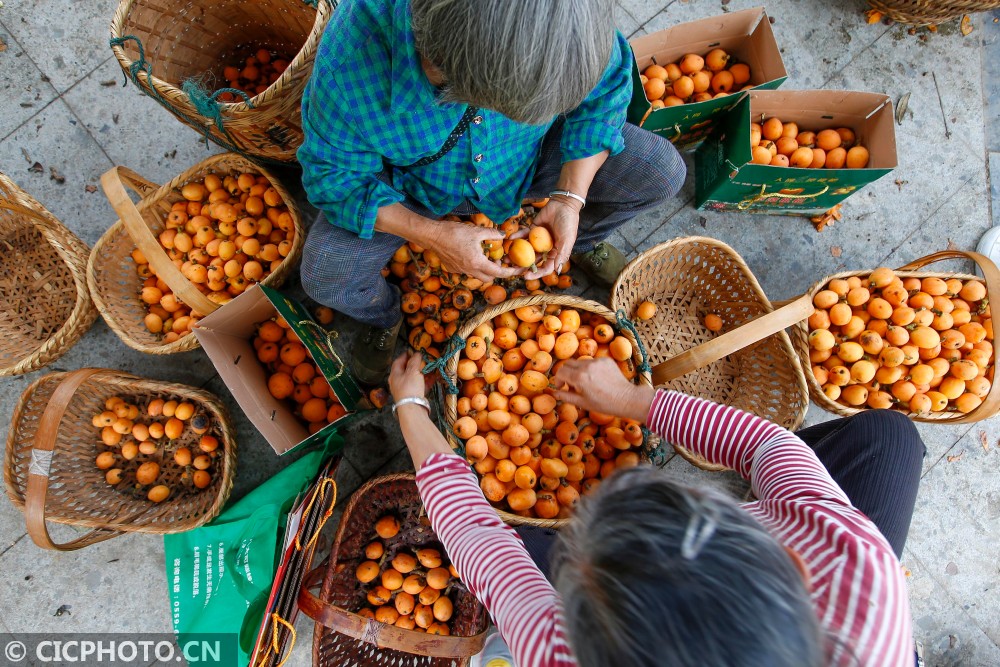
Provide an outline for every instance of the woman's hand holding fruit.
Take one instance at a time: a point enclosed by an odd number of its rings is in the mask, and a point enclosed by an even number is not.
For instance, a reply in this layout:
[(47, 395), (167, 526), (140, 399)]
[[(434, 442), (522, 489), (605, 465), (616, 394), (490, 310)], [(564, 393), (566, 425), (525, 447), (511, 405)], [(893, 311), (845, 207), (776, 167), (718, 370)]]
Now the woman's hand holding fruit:
[(645, 423), (656, 390), (648, 386), (636, 385), (623, 376), (618, 366), (613, 359), (605, 357), (591, 360), (567, 360), (559, 369), (554, 378), (556, 386), (567, 388), (554, 390), (554, 395), (558, 400), (574, 404), (584, 409), (622, 417)]

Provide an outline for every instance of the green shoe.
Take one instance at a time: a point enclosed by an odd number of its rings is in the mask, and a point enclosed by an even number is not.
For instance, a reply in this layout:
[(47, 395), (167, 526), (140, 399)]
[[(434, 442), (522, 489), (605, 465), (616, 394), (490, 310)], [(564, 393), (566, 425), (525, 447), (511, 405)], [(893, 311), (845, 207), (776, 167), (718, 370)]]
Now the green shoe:
[(627, 263), (627, 259), (622, 252), (609, 243), (601, 242), (596, 245), (594, 249), (586, 253), (576, 254), (571, 257), (572, 262), (586, 273), (590, 278), (604, 286), (611, 287)]
[(360, 383), (371, 386), (380, 384), (384, 379), (393, 361), (396, 343), (402, 323), (401, 319), (397, 324), (389, 328), (369, 327), (364, 336), (357, 339), (352, 350), (352, 365), (355, 376)]

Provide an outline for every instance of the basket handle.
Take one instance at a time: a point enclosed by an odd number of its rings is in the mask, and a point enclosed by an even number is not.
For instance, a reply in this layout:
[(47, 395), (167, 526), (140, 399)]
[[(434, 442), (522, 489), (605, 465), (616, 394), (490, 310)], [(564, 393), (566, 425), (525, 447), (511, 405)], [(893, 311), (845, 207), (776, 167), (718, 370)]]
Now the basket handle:
[(300, 589), (298, 600), (299, 609), (308, 616), (325, 627), (358, 641), (374, 645), (380, 648), (396, 650), (436, 658), (444, 658), (462, 660), (480, 652), (485, 642), (486, 631), (469, 637), (428, 635), (396, 627), (357, 615), (323, 601), (309, 590), (321, 583), (326, 569), (322, 564), (307, 574)]
[(685, 351), (653, 367), (652, 372), (652, 384), (658, 386), (712, 363), (780, 331), (809, 317), (815, 311), (810, 295), (803, 295), (784, 306), (778, 309), (757, 317), (738, 327), (707, 342)]
[(49, 471), (60, 423), (73, 397), (82, 384), (93, 375), (100, 373), (102, 369), (86, 368), (68, 373), (53, 392), (41, 417), (34, 438), (26, 485), (24, 510), (28, 533), (37, 546), (58, 551), (72, 551), (125, 533), (110, 529), (95, 529), (76, 539), (65, 543), (56, 543), (48, 533), (45, 517), (45, 507), (49, 481)]
[(148, 189), (158, 187), (127, 168), (116, 166), (104, 173), (101, 178), (101, 186), (109, 202), (122, 221), (130, 237), (149, 262), (157, 277), (161, 278), (181, 301), (203, 316), (213, 313), (219, 306), (210, 300), (190, 281), (181, 272), (167, 255), (147, 224), (142, 215), (125, 190), (125, 184), (141, 195), (148, 195)]

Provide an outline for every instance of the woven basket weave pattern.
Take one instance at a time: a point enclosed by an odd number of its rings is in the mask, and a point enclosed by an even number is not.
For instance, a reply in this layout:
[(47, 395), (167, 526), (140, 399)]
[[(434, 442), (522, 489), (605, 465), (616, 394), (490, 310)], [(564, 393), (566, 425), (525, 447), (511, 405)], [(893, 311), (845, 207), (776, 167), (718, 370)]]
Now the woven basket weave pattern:
[(89, 249), (35, 200), (0, 172), (0, 247), (7, 258), (0, 284), (0, 376), (26, 373), (41, 368), (61, 356), (89, 329), (97, 314), (86, 287), (85, 268)]
[(1000, 0), (869, 0), (869, 4), (875, 9), (882, 12), (887, 16), (898, 22), (917, 25), (934, 25), (960, 17), (965, 14), (970, 13), (982, 12), (1000, 8)]
[[(636, 320), (635, 324), (647, 348), (653, 366), (715, 337), (702, 323), (706, 314), (713, 313), (722, 317), (725, 332), (773, 309), (752, 273), (740, 256), (723, 243), (708, 238), (688, 237), (660, 244), (641, 254), (626, 267), (612, 289), (611, 306), (631, 314), (641, 302), (649, 300), (658, 306), (654, 317), (648, 321)], [(668, 388), (741, 409), (793, 430), (800, 425), (808, 408), (808, 394), (801, 367), (787, 335), (782, 331), (725, 358), (667, 383)]]
[[(86, 277), (94, 303), (109, 326), (129, 347), (149, 354), (170, 354), (197, 349), (199, 345), (195, 336), (189, 334), (172, 343), (164, 343), (161, 337), (148, 331), (142, 322), (147, 312), (138, 296), (143, 282), (136, 272), (136, 265), (131, 256), (136, 247), (122, 222), (118, 220), (102, 237), (91, 252)], [(164, 217), (173, 202), (183, 200), (177, 188), (190, 181), (202, 179), (209, 172), (219, 174), (247, 172), (266, 176), (285, 202), (295, 223), (295, 233), (292, 249), (277, 270), (266, 277), (261, 284), (277, 288), (286, 279), (299, 259), (304, 241), (304, 232), (295, 202), (279, 181), (265, 170), (236, 154), (229, 153), (214, 156), (189, 169), (144, 199), (137, 205), (155, 235), (164, 229)]]
[[(393, 539), (382, 540), (386, 547), (386, 558), (392, 558), (402, 548), (412, 549), (429, 547), (441, 549), (441, 545), (430, 527), (412, 474), (397, 474), (373, 480), (356, 492), (344, 512), (329, 561), (334, 565), (328, 568), (320, 597), (323, 601), (350, 611), (360, 610), (366, 604), (364, 588), (355, 576), (356, 567), (365, 560), (364, 547), (375, 538), (374, 530), (375, 521), (387, 514), (394, 514), (400, 520), (401, 530)], [(341, 667), (346, 665), (439, 667), (464, 665), (469, 661), (427, 657), (391, 649), (379, 648), (333, 631), (317, 623), (314, 638), (314, 664), (318, 667)], [(454, 605), (454, 615), (449, 623), (453, 636), (471, 636), (485, 630), (487, 617), (483, 607), (461, 584), (451, 594)]]
[[(46, 498), (46, 520), (82, 527), (146, 533), (172, 533), (193, 529), (217, 515), (229, 494), (235, 470), (235, 437), (223, 405), (210, 393), (178, 384), (147, 380), (111, 370), (100, 372), (87, 380), (75, 394), (61, 421), (49, 476), (49, 486)], [(189, 401), (209, 416), (222, 448), (222, 455), (215, 461), (212, 484), (205, 490), (175, 491), (168, 500), (158, 503), (131, 496), (108, 485), (95, 463), (101, 433), (91, 424), (93, 416), (103, 411), (105, 401), (112, 396), (120, 396), (141, 406), (150, 399), (159, 398)], [(38, 379), (26, 389), (16, 407), (7, 442), (4, 473), (8, 496), (15, 505), (23, 509), (33, 443), (40, 419), (50, 399), (66, 373), (53, 373)], [(179, 442), (195, 448), (199, 437), (188, 427)], [(176, 482), (179, 475), (168, 473), (161, 478), (166, 483)]]
[[(311, 73), (318, 43), (332, 10), (328, 0), (321, 0), (313, 6), (303, 0), (256, 0), (252, 2), (237, 0), (122, 0), (114, 15), (111, 28), (112, 39), (133, 35), (141, 42), (145, 61), (152, 69), (152, 79), (143, 72), (137, 74), (136, 81), (143, 91), (161, 103), (180, 120), (227, 148), (257, 158), (289, 163), (294, 162), (296, 149), (302, 142), (300, 105), (305, 85)], [(181, 87), (189, 78), (198, 81), (209, 93), (229, 85), (222, 77), (222, 68), (229, 64), (242, 65), (244, 59), (262, 47), (291, 59), (288, 69), (265, 91), (251, 98), (250, 103), (221, 104), (219, 108), (224, 130), (219, 128), (215, 119), (202, 115)], [(139, 46), (131, 40), (112, 48), (126, 76), (140, 57)]]

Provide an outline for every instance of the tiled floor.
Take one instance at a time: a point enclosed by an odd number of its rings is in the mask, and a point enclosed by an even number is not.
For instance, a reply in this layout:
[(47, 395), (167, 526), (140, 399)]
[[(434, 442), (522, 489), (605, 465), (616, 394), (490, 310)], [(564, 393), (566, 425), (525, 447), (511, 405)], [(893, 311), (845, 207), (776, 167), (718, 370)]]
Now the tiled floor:
[[(678, 199), (627, 224), (612, 240), (631, 255), (678, 235), (704, 235), (727, 241), (743, 255), (772, 300), (790, 298), (831, 272), (904, 262), (947, 246), (971, 250), (997, 217), (1000, 164), (1000, 29), (989, 15), (974, 17), (974, 33), (964, 38), (950, 25), (934, 35), (912, 36), (902, 26), (865, 25), (863, 0), (773, 0), (767, 4), (790, 76), (785, 88), (848, 88), (884, 92), (896, 100), (909, 93), (909, 110), (897, 127), (899, 169), (849, 200), (844, 221), (818, 235), (804, 219), (704, 213), (694, 210), (691, 178)], [(107, 26), (116, 4), (113, 0), (73, 3), (62, 0), (0, 3), (0, 167), (92, 245), (115, 218), (101, 193), (87, 191), (112, 164), (124, 164), (160, 183), (208, 154), (199, 137), (129, 85), (122, 89), (122, 73), (107, 47)], [(1000, 577), (994, 546), (1000, 533), (1000, 488), (995, 470), (1000, 456), (1000, 418), (970, 426), (919, 426), (928, 446), (923, 485), (903, 565), (909, 569), (916, 635), (927, 645), (928, 665), (1000, 665), (1000, 607), (995, 593)], [(41, 551), (26, 537), (22, 516), (8, 503), (0, 503), (0, 593), (5, 610), (0, 629), (20, 633), (43, 630), (169, 631), (170, 623), (163, 574), (162, 544), (157, 537), (135, 535), (66, 555)], [(164, 359), (147, 357), (127, 349), (100, 320), (75, 348), (53, 366), (57, 370), (99, 365), (208, 387), (230, 403), (239, 434), (240, 464), (235, 495), (243, 495), (288, 461), (275, 457), (232, 401), (201, 351)], [(408, 468), (409, 462), (392, 421), (376, 414), (362, 421), (353, 432), (340, 471), (342, 495), (373, 475)], [(751, 0), (622, 0), (616, 16), (623, 33), (636, 36), (683, 21), (761, 4)], [(20, 393), (38, 374), (0, 380), (0, 418), (6, 422)], [(699, 472), (676, 457), (668, 466), (677, 476), (694, 482), (730, 484), (733, 479)], [(299, 645), (288, 665), (309, 663), (310, 624), (299, 619)], [(809, 423), (832, 417), (813, 406)], [(53, 616), (62, 603), (72, 605), (72, 615)], [(607, 295), (590, 288), (585, 294), (603, 302)], [(66, 177), (63, 184), (51, 178), (50, 168)], [(41, 174), (28, 171), (35, 161), (44, 166)]]

